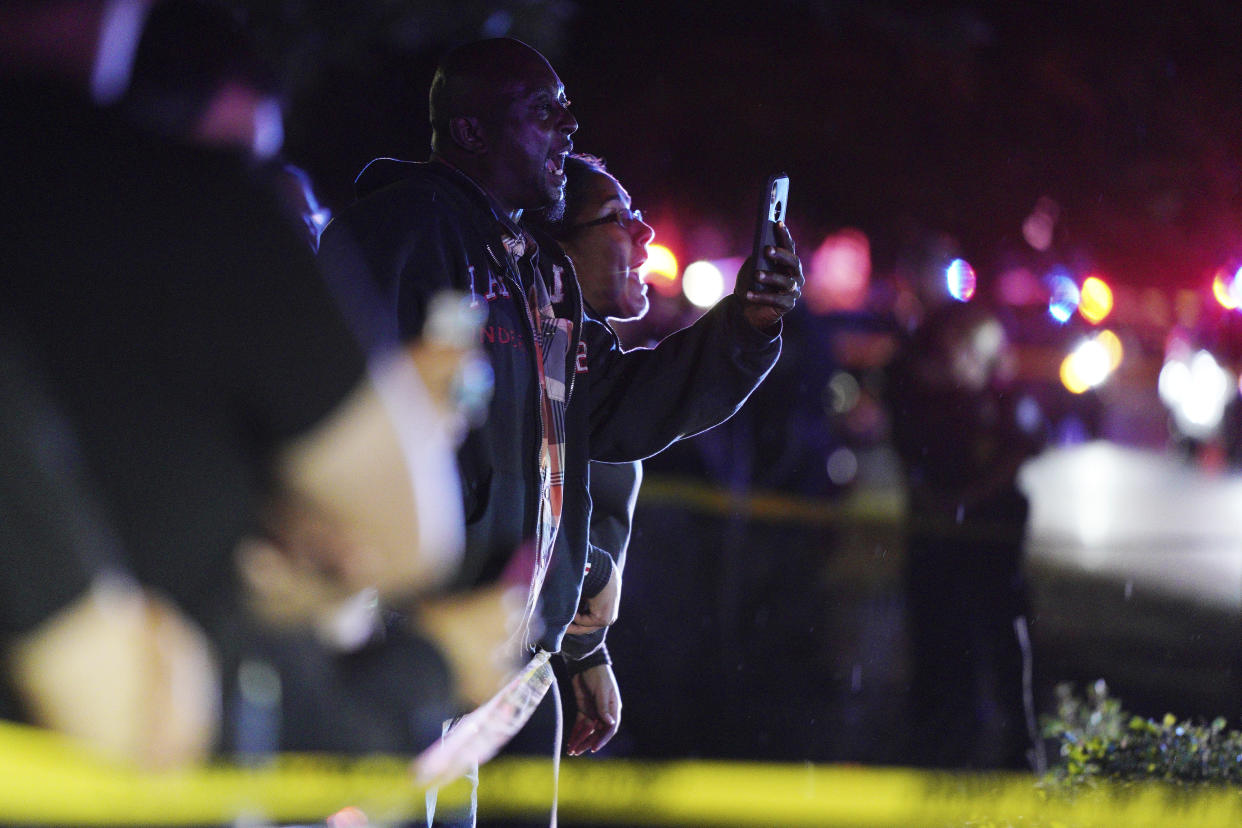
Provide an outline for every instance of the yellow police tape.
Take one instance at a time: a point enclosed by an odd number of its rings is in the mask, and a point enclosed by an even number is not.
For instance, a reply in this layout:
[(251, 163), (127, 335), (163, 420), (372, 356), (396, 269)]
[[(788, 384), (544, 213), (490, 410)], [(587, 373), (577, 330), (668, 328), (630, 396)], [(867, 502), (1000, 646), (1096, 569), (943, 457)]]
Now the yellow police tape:
[(737, 493), (691, 478), (672, 475), (650, 475), (644, 479), (640, 494), (640, 504), (671, 504), (681, 508), (712, 515), (741, 517), (774, 522), (814, 525), (837, 525), (845, 523), (886, 526), (898, 524), (905, 513), (904, 495), (899, 490), (859, 489), (839, 501), (760, 489)]
[(740, 518), (753, 521), (810, 527), (868, 527), (874, 530), (912, 528), (923, 534), (965, 540), (1009, 539), (1013, 532), (1012, 522), (1001, 519), (992, 521), (976, 519), (964, 526), (951, 516), (940, 519), (920, 514), (913, 523), (907, 524), (905, 495), (900, 489), (860, 488), (837, 500), (755, 489), (737, 493), (688, 478), (660, 475), (645, 478), (639, 495), (641, 504), (658, 504), (714, 516)]
[[(409, 758), (391, 757), (345, 758), (290, 755), (256, 766), (214, 765), (184, 771), (150, 772), (110, 762), (49, 732), (0, 722), (0, 822), (57, 825), (179, 825), (231, 823), (243, 814), (280, 822), (320, 821), (345, 806), (365, 804), (377, 818), (397, 818), (423, 812), (423, 792), (414, 786)], [(463, 802), (469, 793), (464, 783), (456, 783), (440, 795), (445, 806)]]
[[(1209, 828), (1242, 825), (1242, 790), (1214, 788), (1192, 790), (1155, 784), (1103, 788), (1068, 799), (1043, 792), (1029, 774), (932, 773), (893, 768), (690, 761), (650, 763), (597, 759), (568, 760), (561, 768), (559, 807), (562, 823), (749, 826), (1034, 826), (1191, 826)], [(416, 819), (423, 814), (424, 794), (413, 782), (408, 758), (389, 756), (361, 758), (285, 755), (258, 766), (218, 765), (178, 772), (144, 772), (107, 762), (55, 735), (26, 727), (0, 723), (0, 822), (51, 825), (180, 825), (233, 823), (240, 815), (276, 823), (319, 822), (347, 805), (362, 809), (374, 824)], [(551, 762), (537, 759), (499, 759), (481, 769), (479, 811), (493, 819), (517, 816), (546, 819), (551, 798)], [(469, 797), (468, 785), (460, 781), (439, 792), (440, 810), (459, 808)]]

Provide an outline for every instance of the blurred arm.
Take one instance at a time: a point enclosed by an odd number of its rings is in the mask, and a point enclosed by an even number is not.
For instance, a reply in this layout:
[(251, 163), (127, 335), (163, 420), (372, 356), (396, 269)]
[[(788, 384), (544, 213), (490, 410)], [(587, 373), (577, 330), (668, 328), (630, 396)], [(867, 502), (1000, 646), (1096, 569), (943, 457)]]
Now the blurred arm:
[(459, 562), (464, 532), (459, 486), (453, 461), (452, 428), (445, 414), (435, 407), (411, 359), (395, 355), (372, 365), (366, 379), (330, 416), (281, 452), (276, 464), (277, 484), (316, 507), (344, 538), (337, 561), (323, 562), (348, 591), (372, 587), (389, 596), (412, 594), (440, 585), (450, 576)]
[(123, 579), (104, 577), (84, 594), (36, 627), (16, 637), (7, 651), (7, 666), (14, 687), (35, 724), (58, 730), (114, 757), (153, 767), (172, 767), (204, 759), (213, 744), (218, 718), (218, 677), (207, 642), (199, 630), (165, 602), (151, 596)]

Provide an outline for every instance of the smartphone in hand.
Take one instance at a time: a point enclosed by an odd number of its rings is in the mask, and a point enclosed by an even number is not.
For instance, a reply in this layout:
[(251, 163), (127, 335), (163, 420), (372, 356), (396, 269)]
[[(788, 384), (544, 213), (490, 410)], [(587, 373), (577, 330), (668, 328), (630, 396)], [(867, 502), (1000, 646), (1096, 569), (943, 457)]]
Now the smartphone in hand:
[[(789, 189), (789, 177), (783, 173), (777, 173), (769, 176), (761, 195), (757, 218), (753, 254), (756, 270), (767, 270), (772, 266), (763, 251), (768, 247), (775, 247), (777, 243), (776, 227), (778, 223), (784, 220), (786, 215)], [(759, 293), (770, 289), (756, 282), (752, 288)]]

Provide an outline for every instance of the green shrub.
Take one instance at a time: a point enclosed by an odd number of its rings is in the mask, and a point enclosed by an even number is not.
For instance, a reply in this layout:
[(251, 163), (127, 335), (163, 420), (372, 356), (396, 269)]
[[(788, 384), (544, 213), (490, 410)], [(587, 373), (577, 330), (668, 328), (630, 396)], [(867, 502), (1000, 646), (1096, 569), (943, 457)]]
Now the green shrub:
[(1160, 721), (1130, 715), (1122, 709), (1120, 701), (1109, 696), (1105, 682), (1101, 679), (1087, 688), (1085, 698), (1076, 695), (1071, 684), (1058, 685), (1056, 717), (1044, 717), (1043, 730), (1045, 737), (1058, 739), (1060, 761), (1048, 774), (1049, 787), (1074, 790), (1084, 785), (1091, 787), (1098, 781), (1158, 780), (1178, 784), (1206, 783), (1231, 784), (1242, 782), (1242, 732), (1226, 729), (1226, 721), (1220, 717), (1206, 725), (1176, 718), (1169, 713)]

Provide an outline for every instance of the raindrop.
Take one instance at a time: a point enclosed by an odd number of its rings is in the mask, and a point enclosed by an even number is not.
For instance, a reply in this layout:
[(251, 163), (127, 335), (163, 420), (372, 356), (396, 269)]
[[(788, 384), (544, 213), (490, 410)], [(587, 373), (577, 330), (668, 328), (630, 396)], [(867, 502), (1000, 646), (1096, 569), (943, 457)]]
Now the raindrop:
[(509, 12), (503, 10), (499, 10), (490, 15), (484, 22), (481, 28), (481, 33), (486, 37), (494, 38), (506, 36), (511, 30), (514, 22), (513, 17)]
[(1037, 434), (1043, 423), (1043, 413), (1038, 401), (1032, 396), (1028, 394), (1022, 396), (1016, 407), (1015, 418), (1020, 428), (1027, 434)]
[(828, 404), (832, 412), (839, 415), (849, 413), (857, 404), (862, 393), (858, 381), (848, 371), (837, 371), (830, 378), (827, 389)]
[(858, 472), (858, 458), (848, 447), (840, 447), (831, 454), (827, 460), (826, 469), (829, 478), (835, 485), (842, 486), (847, 485), (853, 481)]

